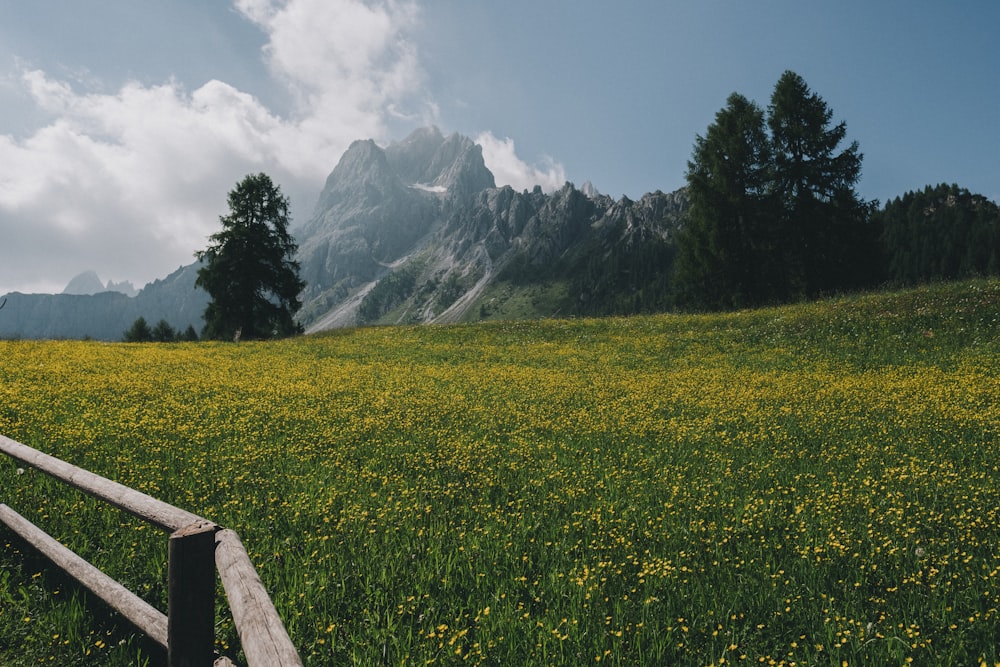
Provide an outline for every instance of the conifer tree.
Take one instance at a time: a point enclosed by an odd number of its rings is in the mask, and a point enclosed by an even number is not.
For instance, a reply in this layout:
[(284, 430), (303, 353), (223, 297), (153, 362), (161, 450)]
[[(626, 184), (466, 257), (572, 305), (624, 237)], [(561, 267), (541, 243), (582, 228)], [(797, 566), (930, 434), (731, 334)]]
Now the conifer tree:
[(169, 323), (165, 320), (161, 318), (153, 328), (151, 332), (152, 340), (156, 342), (174, 342), (177, 338), (177, 333)]
[(846, 125), (843, 121), (831, 127), (833, 112), (819, 95), (812, 92), (802, 77), (791, 71), (785, 71), (776, 85), (767, 111), (774, 161), (774, 178), (772, 187), (780, 207), (782, 236), (786, 243), (783, 258), (796, 282), (810, 297), (832, 290), (855, 287), (868, 282), (875, 238), (866, 223), (874, 207), (859, 197), (855, 187), (861, 175), (862, 154), (856, 141), (837, 151), (846, 134)]
[(301, 306), (299, 295), (305, 284), (299, 277), (299, 264), (293, 259), (297, 246), (288, 231), (288, 200), (266, 174), (247, 175), (228, 196), (230, 214), (220, 217), (223, 230), (209, 237), (214, 243), (196, 256), (205, 263), (199, 270), (196, 284), (204, 288), (212, 298), (204, 313), (205, 322), (204, 337), (212, 339), (264, 339), (301, 333), (301, 327), (292, 319)]
[(152, 332), (145, 318), (140, 316), (135, 320), (130, 328), (124, 332), (123, 337), (124, 342), (149, 342), (153, 340)]
[(680, 236), (675, 278), (678, 303), (691, 307), (714, 309), (750, 305), (767, 299), (770, 290), (767, 279), (760, 271), (773, 243), (768, 214), (769, 202), (768, 189), (771, 160), (763, 113), (757, 105), (738, 93), (733, 93), (704, 136), (697, 136), (687, 175), (691, 207), (684, 231)]
[(854, 189), (860, 175), (862, 157), (856, 142), (839, 151), (847, 130), (844, 122), (831, 127), (832, 112), (821, 97), (811, 92), (800, 76), (787, 70), (776, 84), (766, 118), (756, 104), (733, 92), (704, 137), (698, 135), (687, 173), (691, 207), (687, 224), (679, 235), (674, 278), (676, 301), (682, 307), (716, 309), (760, 305), (873, 284), (881, 267), (877, 231), (868, 221), (876, 204), (863, 201)]

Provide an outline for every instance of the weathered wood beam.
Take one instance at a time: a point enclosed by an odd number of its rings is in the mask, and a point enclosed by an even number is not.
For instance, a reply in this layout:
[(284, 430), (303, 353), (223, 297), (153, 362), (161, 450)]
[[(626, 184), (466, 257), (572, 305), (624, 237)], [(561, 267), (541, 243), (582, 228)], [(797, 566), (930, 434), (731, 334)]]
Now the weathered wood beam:
[(167, 649), (168, 633), (168, 623), (167, 616), (150, 605), (100, 570), (60, 543), (5, 504), (0, 504), (0, 520), (23, 539), (87, 589), (114, 609), (163, 648)]
[(136, 516), (170, 533), (196, 523), (210, 523), (205, 519), (140, 492), (68, 463), (4, 436), (0, 435), (0, 451), (34, 468)]
[(247, 554), (237, 533), (226, 528), (216, 532), (215, 562), (228, 599), (232, 614), (249, 667), (268, 667), (301, 666), (302, 662), (281, 621), (268, 594)]

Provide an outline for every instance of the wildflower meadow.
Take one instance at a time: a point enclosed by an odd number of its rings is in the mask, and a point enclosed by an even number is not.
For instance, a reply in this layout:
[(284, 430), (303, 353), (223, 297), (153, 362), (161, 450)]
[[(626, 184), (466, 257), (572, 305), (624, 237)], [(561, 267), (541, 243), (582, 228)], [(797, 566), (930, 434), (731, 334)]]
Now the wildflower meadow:
[[(275, 342), (140, 344), (63, 341), (0, 341), (0, 433), (237, 530), (306, 665), (975, 665), (1000, 663), (1000, 281), (967, 282), (720, 315), (641, 317), (351, 329)], [(162, 658), (131, 628), (0, 528), (0, 664), (156, 665)], [(10, 460), (0, 460), (0, 499), (161, 609), (165, 609), (166, 534)], [(220, 593), (216, 642), (220, 651), (239, 660), (239, 641)]]

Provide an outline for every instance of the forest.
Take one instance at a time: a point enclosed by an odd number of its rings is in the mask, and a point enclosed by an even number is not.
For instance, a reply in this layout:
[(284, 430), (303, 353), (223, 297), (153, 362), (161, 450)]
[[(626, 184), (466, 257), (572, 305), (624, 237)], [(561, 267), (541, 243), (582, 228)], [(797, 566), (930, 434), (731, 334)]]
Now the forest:
[(682, 310), (721, 310), (791, 302), (832, 294), (997, 274), (1000, 269), (1000, 211), (995, 203), (956, 184), (942, 184), (907, 193), (881, 206), (878, 201), (865, 201), (857, 192), (863, 156), (857, 142), (846, 143), (846, 122), (833, 123), (833, 110), (799, 75), (787, 70), (778, 81), (767, 109), (734, 92), (703, 136), (697, 136), (687, 173), (690, 211), (677, 239), (677, 258), (670, 269), (672, 304)]

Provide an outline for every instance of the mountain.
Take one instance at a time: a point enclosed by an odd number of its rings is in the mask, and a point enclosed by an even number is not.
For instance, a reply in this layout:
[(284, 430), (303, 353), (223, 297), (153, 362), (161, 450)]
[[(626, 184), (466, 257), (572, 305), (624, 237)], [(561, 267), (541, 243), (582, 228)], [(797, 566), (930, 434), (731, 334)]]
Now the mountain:
[[(101, 291), (93, 294), (69, 292), (70, 288), (79, 289), (94, 284), (85, 273), (72, 280), (63, 294), (22, 294), (17, 292), (6, 295), (6, 304), (0, 312), (0, 338), (54, 339), (89, 338), (100, 340), (121, 340), (124, 332), (139, 317), (144, 317), (151, 326), (163, 319), (180, 332), (192, 325), (199, 332), (203, 325), (202, 314), (208, 302), (208, 294), (194, 285), (198, 263), (180, 268), (165, 278), (148, 284), (133, 297), (110, 288), (111, 284)], [(94, 273), (93, 279), (100, 283)]]
[(308, 286), (303, 296), (308, 305), (307, 311), (321, 315), (324, 308), (332, 306), (362, 286), (383, 276), (391, 265), (411, 253), (440, 221), (450, 202), (495, 185), (492, 174), (485, 168), (480, 147), (456, 133), (445, 139), (435, 127), (414, 132), (406, 140), (383, 149), (370, 140), (353, 142), (327, 180), (312, 217), (301, 230), (296, 230), (302, 275)]
[(459, 134), (444, 137), (436, 128), (424, 128), (383, 149), (370, 140), (352, 143), (328, 178), (311, 218), (296, 231), (303, 279), (307, 282), (300, 319), (310, 332), (358, 324), (455, 322), (497, 317), (505, 318), (624, 313), (667, 308), (667, 278), (673, 257), (674, 235), (688, 206), (685, 191), (647, 194), (637, 201), (611, 199), (588, 183), (579, 191), (570, 183), (548, 195), (539, 188), (518, 192), (508, 186), (498, 188), (483, 161), (481, 147)]
[(107, 291), (120, 292), (128, 296), (135, 296), (139, 293), (129, 281), (117, 283), (110, 281), (105, 285), (100, 279), (95, 271), (89, 270), (79, 274), (72, 279), (63, 290), (62, 294), (73, 295), (92, 295)]
[(99, 278), (96, 272), (92, 271), (86, 271), (74, 277), (63, 290), (62, 294), (75, 295), (90, 295), (106, 291), (104, 285)]
[[(329, 175), (310, 218), (291, 229), (299, 246), (298, 259), (306, 285), (298, 318), (308, 332), (367, 324), (420, 323), (651, 312), (669, 308), (669, 279), (677, 232), (687, 209), (686, 191), (648, 193), (636, 201), (603, 196), (589, 181), (579, 190), (570, 182), (548, 195), (539, 187), (519, 192), (508, 186), (498, 188), (483, 159), (482, 148), (460, 134), (445, 136), (435, 127), (416, 130), (404, 140), (381, 147), (371, 140), (354, 141)], [(140, 315), (152, 326), (162, 319), (181, 332), (190, 325), (200, 332), (209, 295), (195, 286), (198, 263), (183, 267), (128, 297), (124, 285), (102, 284), (94, 271), (79, 275), (58, 295), (9, 294), (7, 306), (0, 312), (0, 337), (119, 339)]]

